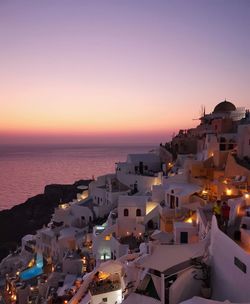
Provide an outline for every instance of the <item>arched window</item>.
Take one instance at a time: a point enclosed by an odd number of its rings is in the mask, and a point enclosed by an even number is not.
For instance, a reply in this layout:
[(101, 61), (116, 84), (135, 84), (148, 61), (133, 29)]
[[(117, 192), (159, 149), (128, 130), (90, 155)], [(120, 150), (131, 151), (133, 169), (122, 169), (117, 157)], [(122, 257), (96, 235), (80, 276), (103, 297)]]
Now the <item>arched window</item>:
[(124, 209), (124, 216), (129, 216), (129, 210), (128, 209)]
[(137, 217), (141, 216), (141, 209), (136, 209), (136, 216), (139, 216)]

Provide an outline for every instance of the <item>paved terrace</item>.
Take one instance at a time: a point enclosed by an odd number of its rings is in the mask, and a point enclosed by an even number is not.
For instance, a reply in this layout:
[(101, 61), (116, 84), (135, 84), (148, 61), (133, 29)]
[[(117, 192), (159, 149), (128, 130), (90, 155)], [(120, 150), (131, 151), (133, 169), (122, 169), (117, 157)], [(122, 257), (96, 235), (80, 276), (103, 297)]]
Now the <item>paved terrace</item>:
[(115, 291), (121, 289), (121, 284), (120, 279), (118, 274), (112, 274), (106, 279), (102, 280), (98, 278), (97, 277), (96, 281), (92, 281), (89, 286), (89, 289), (92, 295), (95, 295), (110, 292)]

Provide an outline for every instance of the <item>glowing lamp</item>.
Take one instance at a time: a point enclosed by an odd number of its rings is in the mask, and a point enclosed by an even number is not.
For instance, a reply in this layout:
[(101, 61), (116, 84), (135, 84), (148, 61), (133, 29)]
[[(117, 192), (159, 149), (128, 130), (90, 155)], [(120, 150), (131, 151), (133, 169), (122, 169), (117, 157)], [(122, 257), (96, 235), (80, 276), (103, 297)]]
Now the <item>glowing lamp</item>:
[(16, 301), (17, 297), (14, 293), (13, 295), (12, 293), (11, 300)]
[(232, 189), (228, 188), (226, 190), (226, 194), (229, 196), (233, 195), (232, 194)]
[(192, 223), (192, 217), (191, 217), (186, 220), (184, 221), (187, 223)]

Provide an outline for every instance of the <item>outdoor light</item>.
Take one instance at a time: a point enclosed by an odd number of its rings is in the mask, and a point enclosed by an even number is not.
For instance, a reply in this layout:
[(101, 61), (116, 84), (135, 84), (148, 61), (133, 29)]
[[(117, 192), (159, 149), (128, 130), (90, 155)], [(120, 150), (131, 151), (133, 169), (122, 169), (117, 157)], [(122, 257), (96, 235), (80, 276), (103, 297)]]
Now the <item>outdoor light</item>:
[(184, 221), (187, 223), (192, 223), (193, 221), (192, 222), (192, 217), (191, 217), (186, 220)]
[(14, 293), (11, 297), (12, 300), (16, 301), (17, 297)]

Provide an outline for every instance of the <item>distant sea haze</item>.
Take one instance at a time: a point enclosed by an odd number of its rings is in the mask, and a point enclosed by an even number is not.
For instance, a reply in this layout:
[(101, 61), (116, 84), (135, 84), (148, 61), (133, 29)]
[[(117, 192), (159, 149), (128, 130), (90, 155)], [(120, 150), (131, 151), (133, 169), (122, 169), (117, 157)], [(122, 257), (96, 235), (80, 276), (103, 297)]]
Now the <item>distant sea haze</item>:
[(80, 179), (87, 179), (108, 173), (115, 172), (115, 163), (119, 161), (125, 161), (127, 154), (132, 153), (140, 153), (147, 152), (155, 148), (155, 144), (143, 145), (88, 145), (46, 145), (0, 146), (0, 210), (7, 209), (24, 202), (30, 197), (43, 192), (45, 185), (55, 183), (61, 184), (68, 183), (72, 183)]

